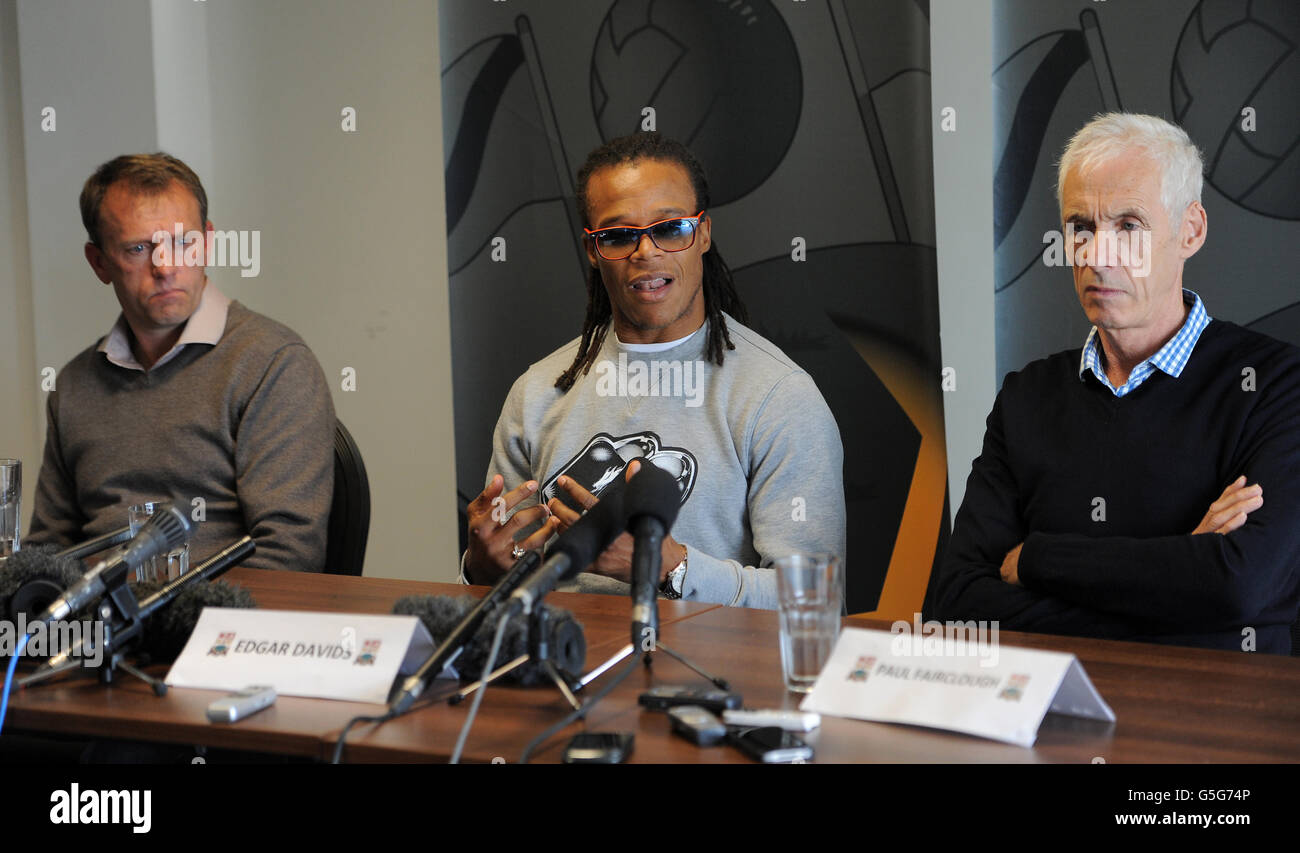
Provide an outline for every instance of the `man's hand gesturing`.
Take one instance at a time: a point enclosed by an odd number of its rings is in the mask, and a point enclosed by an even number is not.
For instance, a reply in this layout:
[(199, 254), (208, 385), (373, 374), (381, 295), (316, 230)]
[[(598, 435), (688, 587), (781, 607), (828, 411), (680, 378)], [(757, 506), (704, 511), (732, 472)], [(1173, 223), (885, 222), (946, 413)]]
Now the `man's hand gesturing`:
[[(538, 481), (531, 480), (503, 495), (504, 477), (496, 474), (489, 485), (468, 507), (468, 551), (466, 561), (466, 576), (472, 583), (481, 584), (493, 583), (513, 565), (515, 549), (530, 550), (542, 548), (560, 524), (549, 512), (545, 505), (532, 506), (507, 515), (515, 506), (537, 491)], [(543, 518), (544, 522), (533, 534), (517, 542), (515, 534)]]
[[(625, 532), (615, 539), (601, 554), (588, 570), (594, 573), (629, 582), (631, 578), (631, 568), (634, 546), (634, 536)], [(667, 534), (664, 539), (661, 551), (661, 563), (658, 582), (662, 582), (664, 578), (686, 555), (686, 547)], [(571, 477), (563, 476), (557, 479), (557, 485), (587, 512), (598, 502), (597, 498)], [(549, 501), (549, 510), (561, 533), (582, 517), (557, 497)], [(624, 469), (625, 480), (630, 480), (640, 469), (642, 462), (634, 460)]]

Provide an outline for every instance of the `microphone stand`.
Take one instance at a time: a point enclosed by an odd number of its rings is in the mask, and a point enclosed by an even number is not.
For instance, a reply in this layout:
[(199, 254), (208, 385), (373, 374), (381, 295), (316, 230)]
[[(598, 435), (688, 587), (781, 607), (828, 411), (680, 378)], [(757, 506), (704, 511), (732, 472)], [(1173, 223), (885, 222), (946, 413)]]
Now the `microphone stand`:
[[(556, 625), (540, 603), (545, 594), (574, 570), (591, 562), (625, 527), (622, 505), (622, 480), (617, 481), (602, 492), (600, 501), (557, 540), (554, 555), (512, 593), (507, 607), (503, 609), (500, 619), (511, 619), (522, 606), (529, 615), (528, 636), (529, 651), (453, 694), (448, 701), (454, 705), (507, 673), (529, 661), (535, 661), (574, 709), (582, 707), (575, 697), (576, 675), (568, 673), (567, 660), (574, 660), (574, 668), (580, 670), (586, 655), (585, 639), (580, 631), (566, 638), (555, 638)], [(561, 650), (560, 666), (556, 667), (553, 645)]]
[(25, 687), (71, 669), (84, 667), (95, 671), (101, 684), (112, 684), (118, 668), (148, 685), (157, 696), (164, 696), (168, 690), (163, 680), (150, 676), (127, 661), (126, 656), (129, 645), (126, 641), (143, 631), (143, 617), (138, 601), (124, 574), (98, 604), (98, 616), (105, 628), (101, 648), (103, 652), (99, 663), (94, 665), (72, 657), (60, 664), (34, 673), (18, 681), (19, 687)]
[(654, 580), (665, 531), (663, 524), (654, 518), (643, 517), (634, 522), (636, 537), (633, 556), (631, 594), (633, 600), (632, 641), (577, 682), (580, 691), (609, 669), (636, 652), (639, 644), (643, 663), (647, 670), (652, 669), (654, 652), (661, 651), (696, 673), (722, 690), (729, 690), (729, 681), (710, 674), (685, 656), (659, 641), (658, 595)]
[[(651, 669), (653, 664), (652, 658), (654, 653), (661, 651), (713, 684), (722, 690), (730, 690), (729, 682), (724, 678), (712, 675), (683, 655), (660, 642), (656, 642), (651, 648), (642, 650), (643, 662), (647, 669)], [(617, 664), (636, 652), (637, 648), (635, 644), (629, 643), (578, 681), (576, 691), (581, 691), (589, 684)]]
[(154, 678), (127, 661), (126, 656), (136, 645), (130, 641), (141, 636), (144, 630), (144, 620), (177, 596), (182, 589), (214, 578), (253, 553), (256, 547), (254, 541), (246, 535), (185, 574), (173, 580), (140, 604), (128, 582), (126, 573), (98, 604), (98, 614), (105, 627), (102, 648), (104, 652), (99, 665), (91, 665), (73, 656), (61, 663), (38, 671), (18, 681), (21, 688), (75, 668), (93, 669), (102, 684), (113, 684), (115, 670), (119, 668), (147, 684), (157, 696), (166, 696), (167, 686), (162, 679)]
[[(163, 680), (150, 676), (126, 661), (126, 654), (132, 644), (124, 641), (143, 633), (143, 616), (137, 599), (124, 574), (120, 581), (99, 604), (99, 614), (106, 626), (104, 637), (104, 651), (99, 664), (89, 668), (94, 669), (101, 684), (113, 684), (115, 670), (119, 668), (147, 684), (158, 697), (165, 696), (168, 688)], [(114, 644), (114, 635), (122, 636), (124, 642)]]
[[(663, 470), (650, 464), (629, 480), (623, 499), (625, 525), (634, 535), (631, 575), (632, 614), (630, 643), (579, 681), (578, 691), (615, 665), (636, 653), (647, 668), (652, 666), (652, 653), (659, 648), (721, 689), (727, 690), (730, 685), (723, 679), (712, 676), (679, 653), (658, 643), (657, 585), (663, 541), (677, 514), (680, 495), (675, 481)], [(633, 660), (583, 704), (575, 706), (574, 710), (530, 741), (521, 755), (520, 763), (525, 763), (538, 745), (573, 722), (586, 716), (597, 703), (619, 685), (638, 664)]]

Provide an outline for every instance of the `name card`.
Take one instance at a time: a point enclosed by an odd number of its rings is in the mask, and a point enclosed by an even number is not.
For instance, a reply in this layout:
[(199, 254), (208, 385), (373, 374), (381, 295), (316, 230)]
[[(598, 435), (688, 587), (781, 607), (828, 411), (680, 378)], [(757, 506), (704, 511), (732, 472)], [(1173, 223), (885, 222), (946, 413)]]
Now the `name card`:
[(385, 704), (396, 675), (413, 673), (433, 650), (433, 640), (422, 622), (414, 616), (327, 613), (205, 607), (188, 642), (164, 681), (169, 686), (232, 690), (259, 684), (272, 685), (278, 694)]
[(934, 643), (919, 643), (910, 635), (845, 627), (812, 690), (800, 705), (801, 710), (866, 720), (934, 727), (1032, 747), (1047, 711), (1114, 722), (1114, 713), (1099, 695), (1074, 654), (996, 646), (950, 638)]

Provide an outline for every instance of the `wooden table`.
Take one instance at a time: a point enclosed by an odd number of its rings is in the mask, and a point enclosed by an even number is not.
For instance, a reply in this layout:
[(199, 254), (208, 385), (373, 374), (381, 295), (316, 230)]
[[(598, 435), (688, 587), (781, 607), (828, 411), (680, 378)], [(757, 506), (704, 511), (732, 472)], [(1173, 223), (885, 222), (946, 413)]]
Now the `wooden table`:
[[(1075, 653), (1118, 718), (1113, 725), (1049, 714), (1032, 749), (926, 729), (825, 717), (821, 728), (809, 736), (819, 762), (1026, 762), (1300, 762), (1300, 659), (1128, 643), (1002, 632), (1003, 644)], [(222, 692), (173, 688), (162, 698), (127, 676), (107, 688), (89, 680), (65, 679), (14, 692), (6, 729), (211, 746), (328, 760), (342, 726), (355, 715), (381, 713), (381, 706), (281, 696), (273, 707), (231, 727), (208, 724), (203, 709)], [(728, 680), (749, 707), (795, 707), (800, 699), (782, 686), (775, 612), (662, 600), (660, 641)], [(660, 652), (651, 668), (634, 672), (593, 710), (585, 728), (636, 732), (632, 763), (749, 762), (730, 746), (699, 748), (671, 734), (666, 714), (641, 711), (637, 695), (655, 684), (706, 684), (680, 664)], [(247, 588), (262, 608), (387, 614), (398, 597), (414, 594), (459, 594), (467, 589), (453, 585), (236, 569), (225, 577)], [(556, 690), (495, 685), (488, 690), (462, 760), (516, 762), (525, 743), (570, 710)], [(437, 703), (380, 726), (359, 726), (348, 735), (347, 762), (446, 761), (470, 705)], [(584, 625), (588, 644), (587, 669), (601, 663), (629, 641), (629, 602), (623, 598), (554, 593), (547, 602), (572, 610)], [(533, 760), (555, 762), (580, 722), (548, 741)], [(887, 628), (888, 624), (850, 617), (849, 626)], [(612, 671), (588, 688), (594, 693)]]

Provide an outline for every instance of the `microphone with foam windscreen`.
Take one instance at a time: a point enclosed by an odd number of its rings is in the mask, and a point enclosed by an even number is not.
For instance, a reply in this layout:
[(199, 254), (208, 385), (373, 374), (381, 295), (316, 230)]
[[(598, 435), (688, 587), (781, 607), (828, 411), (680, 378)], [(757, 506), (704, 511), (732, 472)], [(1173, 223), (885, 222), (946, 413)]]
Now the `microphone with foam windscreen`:
[(654, 464), (644, 464), (627, 484), (624, 502), (628, 530), (634, 535), (631, 581), (633, 603), (632, 626), (632, 643), (642, 649), (648, 636), (654, 642), (658, 631), (657, 606), (656, 602), (663, 541), (676, 519), (681, 504), (681, 492), (674, 477)]
[[(188, 642), (204, 609), (210, 607), (252, 609), (257, 606), (251, 594), (242, 587), (232, 585), (222, 579), (190, 586), (180, 591), (168, 604), (153, 615), (139, 649), (154, 662), (170, 662), (175, 660)], [(148, 600), (140, 606), (148, 604)]]
[(0, 614), (14, 623), (33, 621), (67, 590), (82, 578), (84, 567), (78, 560), (57, 554), (52, 546), (30, 546), (12, 554), (0, 568)]
[(622, 477), (605, 490), (596, 504), (557, 538), (546, 560), (511, 596), (511, 601), (520, 604), (525, 614), (530, 613), (535, 603), (561, 583), (574, 577), (593, 562), (626, 527), (623, 500)]
[[(393, 613), (400, 615), (415, 615), (422, 621), (436, 642), (458, 631), (467, 614), (482, 603), (469, 596), (406, 596), (395, 603)], [(570, 673), (580, 672), (586, 658), (586, 642), (582, 626), (569, 611), (543, 604), (538, 607), (547, 611), (549, 630), (549, 659), (556, 667)], [(481, 679), (496, 628), (496, 618), (500, 616), (501, 604), (490, 607), (476, 629), (464, 639), (464, 649), (454, 662), (457, 673), (465, 679), (474, 680)], [(529, 618), (515, 613), (510, 618), (497, 661), (510, 661), (530, 652)], [(504, 677), (526, 686), (549, 680), (541, 661), (530, 661), (513, 670)]]
[(248, 534), (224, 548), (196, 566), (190, 571), (170, 581), (140, 602), (139, 609), (142, 618), (148, 618), (155, 612), (188, 593), (191, 587), (200, 587), (245, 560), (256, 551), (256, 543)]
[(99, 562), (76, 583), (52, 603), (40, 616), (40, 620), (50, 622), (65, 618), (68, 614), (105, 595), (107, 591), (122, 583), (128, 570), (136, 568), (144, 562), (185, 544), (193, 533), (194, 525), (187, 514), (173, 503), (168, 502), (158, 506), (154, 514), (130, 543), (108, 558)]
[[(425, 604), (422, 612), (410, 611), (407, 615), (420, 615), (435, 638), (446, 636), (440, 645), (413, 675), (406, 679), (390, 700), (389, 713), (396, 715), (406, 711), (425, 688), (430, 679), (437, 676), (447, 665), (455, 662), (459, 671), (465, 671), (458, 657), (490, 615), (497, 615), (498, 604), (511, 595), (509, 609), (513, 613), (518, 606), (526, 614), (530, 613), (534, 603), (562, 580), (571, 577), (591, 563), (622, 530), (622, 480), (619, 479), (604, 491), (596, 506), (558, 537), (551, 549), (551, 556), (538, 568), (542, 556), (536, 551), (526, 552), (482, 600), (465, 606), (458, 622), (446, 623), (447, 604)], [(402, 599), (409, 603), (421, 599)], [(582, 652), (585, 658), (585, 639)]]
[(8, 560), (0, 565), (0, 615), (18, 623), (20, 613), (27, 622), (33, 621), (68, 589), (76, 584), (85, 575), (85, 566), (80, 561), (85, 557), (130, 540), (132, 536), (128, 526), (59, 551), (54, 545), (31, 546), (16, 553)]
[[(204, 607), (254, 608), (255, 603), (248, 591), (213, 579), (254, 553), (256, 546), (252, 538), (247, 535), (168, 583), (143, 582), (132, 585), (134, 594), (140, 599), (137, 618), (113, 631), (105, 653), (110, 654), (124, 648), (143, 633), (140, 649), (154, 661), (171, 661), (177, 657), (191, 635)], [(84, 643), (79, 646), (65, 651), (50, 659), (42, 669), (59, 667), (72, 656), (84, 656)], [(148, 619), (148, 631), (142, 627)]]
[(489, 613), (518, 587), (520, 583), (534, 571), (541, 562), (541, 554), (537, 551), (528, 551), (518, 559), (506, 575), (499, 580), (486, 596), (474, 603), (472, 607), (457, 608), (458, 615), (455, 622), (447, 622), (447, 606), (440, 604), (415, 605), (422, 597), (406, 597), (397, 603), (416, 608), (408, 611), (393, 610), (400, 615), (419, 615), (437, 643), (439, 637), (445, 638), (414, 674), (408, 677), (392, 697), (389, 704), (390, 713), (397, 714), (405, 712), (424, 690), (429, 680), (458, 658), (483, 623)]

